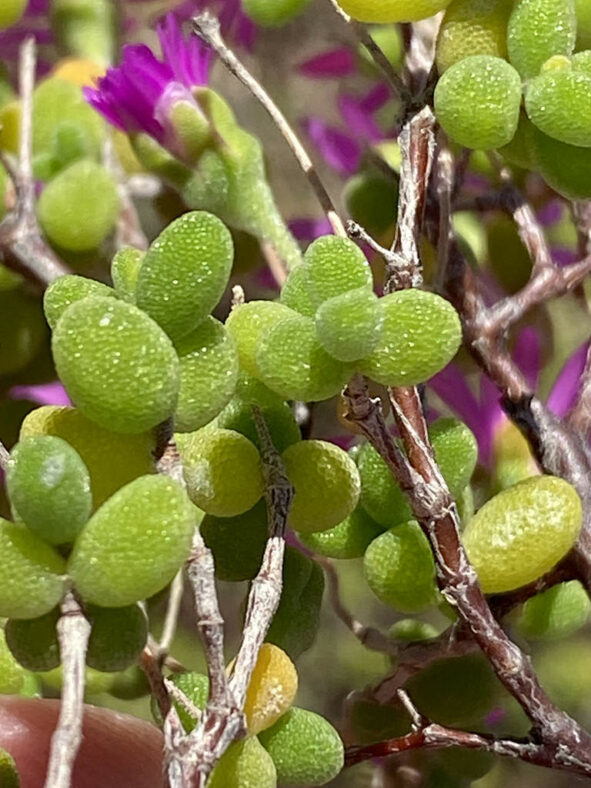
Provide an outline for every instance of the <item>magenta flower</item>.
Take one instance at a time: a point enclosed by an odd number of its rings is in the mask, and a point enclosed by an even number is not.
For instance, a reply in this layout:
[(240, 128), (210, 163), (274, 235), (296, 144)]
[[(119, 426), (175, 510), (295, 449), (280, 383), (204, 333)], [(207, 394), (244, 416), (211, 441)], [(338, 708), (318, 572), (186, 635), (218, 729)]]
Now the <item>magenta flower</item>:
[(62, 384), (58, 381), (35, 385), (22, 385), (14, 386), (9, 392), (9, 397), (14, 400), (27, 400), (38, 403), (40, 405), (47, 405), (62, 406), (71, 405), (71, 402)]
[(4, 30), (0, 31), (0, 52), (2, 52), (2, 62), (13, 71), (18, 60), (19, 48), (27, 38), (34, 37), (38, 47), (38, 61), (37, 66), (38, 74), (43, 75), (51, 69), (51, 61), (55, 59), (55, 52), (53, 48), (53, 36), (49, 24), (48, 16), (50, 0), (29, 0), (25, 13), (16, 25)]
[(311, 79), (340, 79), (344, 77), (352, 75), (356, 72), (357, 66), (355, 56), (349, 47), (339, 47), (338, 48), (321, 53), (301, 63), (297, 68), (298, 72), (304, 76)]
[(207, 84), (209, 68), (212, 52), (196, 35), (185, 40), (181, 30), (180, 23), (174, 14), (170, 12), (158, 25), (157, 30), (163, 53), (163, 60), (158, 60), (151, 50), (144, 44), (128, 45), (123, 48), (123, 59), (118, 67), (108, 69), (106, 75), (99, 80), (97, 88), (84, 88), (84, 94), (89, 103), (103, 115), (112, 125), (129, 134), (145, 132), (181, 159), (186, 155), (171, 122), (171, 109), (178, 102), (189, 103), (201, 116), (201, 111), (191, 92), (191, 88)]
[[(490, 467), (494, 459), (493, 453), (496, 435), (510, 422), (501, 406), (499, 391), (485, 373), (481, 374), (478, 395), (473, 392), (460, 369), (452, 363), (430, 381), (428, 385), (447, 406), (462, 419), (475, 435), (479, 448), (479, 462), (485, 467)], [(557, 377), (547, 401), (548, 406), (556, 416), (562, 417), (567, 414), (575, 402), (590, 343), (585, 341), (566, 361)], [(513, 353), (513, 358), (531, 387), (535, 390), (541, 369), (540, 350), (541, 339), (534, 328), (526, 328), (519, 334)]]
[(390, 98), (388, 87), (378, 82), (367, 94), (360, 96), (349, 94), (342, 94), (337, 101), (339, 112), (346, 130), (326, 123), (321, 117), (310, 117), (303, 120), (302, 124), (311, 140), (327, 164), (337, 172), (345, 177), (349, 177), (359, 171), (365, 146), (386, 139), (389, 135), (381, 130), (375, 118), (375, 113), (387, 103)]

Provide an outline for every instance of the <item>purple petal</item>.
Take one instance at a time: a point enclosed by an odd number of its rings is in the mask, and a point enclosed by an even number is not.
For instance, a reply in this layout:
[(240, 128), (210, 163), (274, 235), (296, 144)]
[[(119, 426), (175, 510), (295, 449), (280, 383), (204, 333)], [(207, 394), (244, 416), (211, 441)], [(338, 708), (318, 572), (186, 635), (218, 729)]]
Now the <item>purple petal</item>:
[(562, 417), (568, 413), (574, 404), (579, 388), (579, 383), (584, 370), (590, 343), (585, 342), (569, 357), (561, 369), (553, 386), (547, 402), (548, 406), (556, 416)]
[(329, 221), (325, 218), (320, 219), (299, 218), (289, 221), (289, 227), (293, 235), (299, 240), (308, 241), (312, 241), (318, 238), (332, 233), (332, 228)]
[(339, 47), (339, 48), (322, 53), (311, 58), (305, 61), (296, 67), (298, 72), (307, 77), (324, 79), (331, 78), (339, 78), (353, 74), (356, 70), (356, 64), (354, 56), (350, 49), (345, 47)]
[(551, 249), (552, 259), (559, 267), (563, 267), (577, 261), (579, 258), (575, 251), (567, 247), (558, 246)]
[(327, 163), (340, 174), (350, 176), (358, 170), (361, 159), (361, 148), (353, 138), (337, 129), (328, 125), (322, 120), (318, 118), (309, 118), (304, 120), (302, 124), (307, 133)]
[(338, 107), (345, 124), (352, 134), (357, 138), (366, 139), (373, 143), (382, 140), (384, 136), (373, 119), (370, 113), (363, 107), (362, 103), (357, 97), (349, 95), (341, 95), (338, 99)]
[(19, 400), (24, 399), (44, 405), (65, 406), (72, 404), (63, 386), (58, 380), (54, 382), (38, 385), (22, 385), (13, 387), (9, 392), (9, 396), (15, 400)]
[(538, 332), (533, 328), (529, 327), (522, 330), (518, 336), (516, 342), (513, 352), (513, 358), (531, 388), (535, 391), (538, 382), (541, 364), (540, 355), (540, 338)]
[(237, 23), (236, 28), (235, 36), (237, 43), (249, 52), (253, 51), (255, 46), (257, 35), (257, 29), (255, 24), (247, 17), (243, 14), (240, 14), (240, 17)]
[[(486, 466), (491, 462), (495, 435), (502, 424), (506, 422), (507, 418), (500, 404), (500, 393), (497, 387), (484, 372), (481, 376), (480, 385), (481, 429), (483, 436), (481, 452), (482, 457), (486, 457)], [(482, 442), (479, 440), (479, 447)]]
[(360, 101), (360, 106), (367, 112), (375, 112), (382, 108), (391, 98), (390, 90), (385, 83), (381, 82), (374, 86)]
[(29, 0), (26, 11), (26, 15), (39, 15), (48, 13), (50, 4), (50, 0)]
[(267, 266), (263, 266), (256, 269), (253, 273), (253, 281), (260, 287), (264, 289), (276, 292), (278, 296), (279, 289), (277, 283), (271, 271)]
[(559, 200), (552, 200), (537, 211), (537, 218), (542, 226), (547, 227), (551, 226), (559, 222), (563, 214), (564, 204)]
[(92, 106), (112, 125), (125, 133), (127, 130), (124, 122), (118, 113), (115, 107), (99, 90), (88, 87), (83, 87), (83, 94), (87, 102)]
[(173, 13), (169, 13), (158, 23), (157, 30), (165, 61), (169, 64), (177, 81), (189, 88), (195, 85), (202, 85), (207, 83), (209, 64), (211, 56), (211, 50), (196, 36), (192, 36), (188, 41), (184, 40), (178, 20)]
[(452, 363), (431, 379), (428, 385), (439, 397), (473, 432), (479, 445), (479, 454), (481, 463), (486, 465), (489, 461), (492, 444), (491, 419), (487, 417), (467, 383), (464, 375), (458, 367)]

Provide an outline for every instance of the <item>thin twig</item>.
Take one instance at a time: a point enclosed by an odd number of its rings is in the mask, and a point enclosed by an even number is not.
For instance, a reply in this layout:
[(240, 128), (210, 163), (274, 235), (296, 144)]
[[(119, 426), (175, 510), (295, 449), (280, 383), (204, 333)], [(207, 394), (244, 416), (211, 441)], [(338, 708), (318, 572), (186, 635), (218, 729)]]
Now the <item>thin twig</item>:
[(403, 105), (408, 105), (411, 100), (411, 96), (410, 92), (397, 72), (390, 61), (368, 32), (365, 26), (354, 20), (341, 8), (336, 0), (328, 0), (338, 15), (351, 29), (358, 40), (368, 52), (380, 70), (389, 85), (400, 100)]
[(164, 721), (171, 707), (170, 700), (162, 672), (162, 662), (158, 655), (159, 645), (156, 641), (149, 639), (147, 644), (144, 648), (140, 657), (140, 665), (146, 676), (150, 689), (150, 693), (152, 697), (157, 703), (160, 715)]
[(119, 249), (129, 246), (144, 250), (148, 249), (149, 243), (147, 237), (142, 227), (128, 184), (128, 180), (118, 158), (113, 142), (113, 136), (109, 133), (103, 147), (103, 160), (107, 168), (113, 176), (117, 184), (120, 202), (120, 206), (115, 235), (115, 248)]
[(521, 192), (513, 182), (511, 171), (507, 167), (502, 167), (499, 174), (504, 187), (502, 194), (505, 209), (512, 214), (520, 237), (532, 260), (533, 264), (532, 276), (536, 276), (541, 269), (554, 266), (551, 253), (542, 227), (538, 221), (532, 207)]
[(263, 241), (261, 244), (261, 249), (268, 267), (278, 287), (281, 288), (287, 279), (288, 271), (286, 263), (283, 261), (273, 245), (267, 241)]
[(281, 458), (273, 444), (269, 430), (261, 411), (257, 406), (253, 406), (253, 416), (262, 449), (261, 455), (265, 480), (265, 491), (270, 529), (270, 534), (259, 573), (252, 583), (247, 605), (242, 642), (234, 666), (231, 682), (232, 689), (241, 708), (243, 706), (248, 686), (259, 652), (280, 600), (282, 588), (282, 573), (285, 544), (284, 539), (289, 511), (294, 494), (294, 490), (288, 478)]
[(358, 240), (367, 245), (382, 257), (387, 264), (394, 268), (404, 266), (404, 261), (399, 256), (389, 249), (387, 249), (377, 242), (363, 227), (353, 220), (349, 220), (346, 224), (347, 235), (354, 240)]
[(366, 648), (393, 656), (398, 656), (400, 648), (393, 640), (376, 628), (366, 626), (356, 619), (344, 605), (340, 594), (338, 574), (333, 564), (323, 556), (315, 556), (315, 560), (322, 566), (327, 582), (330, 602), (334, 612), (341, 621), (359, 641)]
[(183, 573), (181, 569), (172, 581), (169, 591), (167, 608), (165, 618), (163, 630), (159, 644), (160, 652), (163, 657), (168, 653), (176, 632), (184, 590)]
[(52, 737), (49, 761), (45, 784), (45, 788), (70, 788), (74, 763), (82, 738), (85, 659), (91, 627), (72, 592), (67, 592), (61, 606), (61, 616), (57, 625), (63, 676), (63, 685), (58, 723)]
[(46, 286), (68, 271), (67, 267), (60, 261), (44, 240), (38, 226), (35, 208), (35, 185), (32, 168), (33, 112), (33, 94), (35, 82), (36, 60), (36, 46), (34, 38), (27, 38), (21, 47), (19, 61), (19, 87), (21, 99), (21, 120), (18, 167), (9, 163), (4, 159), (14, 183), (16, 195), (16, 204), (14, 209), (0, 224), (0, 247), (5, 265)]
[(213, 48), (228, 70), (242, 82), (267, 111), (289, 146), (311, 186), (336, 235), (346, 238), (346, 233), (343, 223), (308, 154), (298, 137), (281, 111), (273, 100), (223, 40), (218, 19), (209, 13), (205, 12), (193, 18), (193, 27), (196, 34), (204, 41)]
[(390, 756), (411, 751), (456, 748), (481, 750), (492, 754), (521, 760), (534, 765), (577, 773), (589, 777), (587, 770), (575, 764), (565, 764), (546, 745), (525, 739), (498, 739), (490, 735), (473, 733), (461, 730), (455, 730), (433, 723), (429, 724), (401, 737), (361, 747), (349, 747), (346, 752), (346, 765), (351, 766), (366, 760)]

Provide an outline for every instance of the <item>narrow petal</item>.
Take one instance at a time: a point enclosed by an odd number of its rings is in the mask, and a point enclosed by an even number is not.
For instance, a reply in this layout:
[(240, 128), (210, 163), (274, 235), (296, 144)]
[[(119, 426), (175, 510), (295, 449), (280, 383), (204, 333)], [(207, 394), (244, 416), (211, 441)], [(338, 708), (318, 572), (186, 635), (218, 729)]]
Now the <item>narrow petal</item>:
[(368, 112), (375, 112), (383, 107), (391, 98), (391, 94), (390, 90), (386, 84), (381, 82), (376, 85), (360, 100), (360, 104), (363, 109)]
[(585, 342), (569, 357), (561, 369), (553, 386), (547, 402), (548, 406), (556, 416), (563, 417), (568, 413), (574, 404), (579, 388), (580, 380), (584, 370), (590, 343)]
[(296, 69), (299, 73), (309, 78), (317, 79), (341, 78), (355, 73), (356, 69), (356, 64), (354, 56), (350, 49), (346, 47), (340, 47), (329, 51), (321, 53), (301, 63)]
[(16, 400), (29, 400), (44, 405), (64, 406), (72, 404), (62, 384), (58, 381), (37, 385), (22, 385), (13, 387), (9, 392), (10, 398)]
[(480, 460), (482, 464), (488, 464), (492, 443), (492, 436), (490, 426), (492, 419), (487, 416), (468, 385), (463, 373), (453, 362), (430, 380), (428, 385), (437, 395), (473, 432), (478, 442)]
[(516, 342), (513, 352), (513, 358), (520, 370), (523, 374), (532, 390), (536, 390), (541, 366), (540, 351), (540, 338), (538, 333), (533, 327), (529, 327), (522, 330), (518, 336)]
[(365, 139), (371, 142), (377, 142), (383, 139), (384, 135), (377, 125), (370, 112), (365, 109), (361, 100), (354, 96), (344, 94), (338, 97), (338, 106), (342, 117), (348, 129), (356, 138)]
[(341, 174), (347, 176), (351, 175), (358, 170), (361, 159), (361, 148), (352, 137), (336, 128), (328, 125), (319, 118), (308, 118), (303, 121), (304, 128), (326, 162), (334, 169)]
[(332, 233), (332, 228), (328, 220), (324, 218), (320, 219), (304, 218), (297, 218), (289, 221), (289, 227), (293, 235), (299, 240), (310, 242), (318, 238)]

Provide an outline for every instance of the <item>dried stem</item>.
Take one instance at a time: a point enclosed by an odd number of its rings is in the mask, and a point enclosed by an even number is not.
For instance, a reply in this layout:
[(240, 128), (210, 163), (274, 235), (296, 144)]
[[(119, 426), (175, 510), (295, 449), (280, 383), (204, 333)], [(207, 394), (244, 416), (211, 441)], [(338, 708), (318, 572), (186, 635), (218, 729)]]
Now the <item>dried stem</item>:
[(3, 263), (45, 286), (68, 271), (67, 267), (61, 262), (45, 242), (37, 222), (35, 207), (35, 185), (32, 168), (33, 102), (36, 62), (36, 47), (34, 38), (29, 38), (21, 45), (19, 64), (19, 87), (21, 99), (21, 123), (18, 167), (4, 156), (3, 162), (13, 181), (16, 194), (16, 206), (0, 225), (0, 248), (3, 253)]
[(197, 529), (194, 536), (192, 551), (187, 563), (187, 573), (190, 586), (193, 591), (197, 616), (197, 625), (205, 651), (210, 686), (208, 703), (200, 722), (192, 732), (181, 740), (181, 745), (173, 752), (171, 764), (173, 773), (178, 768), (184, 780), (177, 785), (204, 788), (208, 778), (220, 757), (234, 740), (246, 732), (243, 716), (232, 695), (225, 668), (224, 641), (224, 622), (220, 612), (215, 584), (215, 568), (212, 554), (205, 544)]
[(58, 640), (60, 648), (63, 676), (63, 685), (58, 723), (51, 740), (51, 748), (45, 788), (70, 788), (74, 763), (82, 738), (85, 659), (91, 627), (73, 593), (69, 591), (65, 596), (61, 606), (61, 616), (57, 625)]
[[(270, 536), (258, 575), (252, 582), (248, 600), (242, 642), (230, 677), (226, 674), (224, 651), (224, 624), (217, 601), (213, 556), (205, 545), (199, 531), (195, 532), (192, 551), (187, 564), (188, 579), (194, 594), (198, 625), (206, 655), (210, 685), (208, 704), (194, 730), (188, 735), (182, 734), (174, 706), (169, 709), (165, 722), (167, 770), (171, 786), (203, 788), (214, 767), (231, 743), (246, 733), (243, 707), (247, 689), (260, 649), (278, 605), (281, 593), (285, 530), (293, 489), (287, 478), (279, 455), (273, 446), (267, 426), (259, 409), (255, 407), (253, 413), (262, 446), (261, 454), (266, 485), (265, 493), (269, 512)], [(178, 453), (173, 443), (160, 461), (160, 468), (177, 477), (183, 477)]]
[(4, 444), (0, 440), (0, 468), (2, 471), (6, 471), (8, 467), (10, 460), (10, 453)]
[(252, 583), (248, 600), (242, 641), (232, 674), (231, 685), (239, 705), (243, 707), (250, 678), (256, 663), (258, 653), (277, 609), (281, 597), (283, 560), (285, 547), (284, 536), (287, 526), (287, 520), (294, 493), (293, 487), (288, 479), (280, 456), (274, 446), (266, 423), (261, 411), (257, 406), (253, 406), (253, 416), (262, 449), (261, 455), (265, 480), (265, 496), (267, 505), (270, 533), (259, 573)]
[(399, 262), (386, 265), (387, 283), (385, 289), (387, 293), (398, 289), (421, 286), (422, 282), (422, 267), (418, 251), (418, 240), (422, 225), (430, 176), (434, 157), (435, 143), (434, 129), (435, 119), (431, 107), (426, 106), (404, 126), (399, 138), (399, 144), (404, 153), (402, 157), (398, 218), (396, 233), (392, 249), (397, 256)]
[(228, 70), (242, 82), (266, 110), (288, 144), (312, 188), (336, 235), (346, 237), (344, 225), (308, 154), (298, 137), (281, 111), (270, 96), (225, 43), (222, 37), (218, 19), (206, 11), (193, 19), (194, 32), (204, 41), (213, 48)]
[(532, 207), (513, 183), (511, 173), (507, 168), (501, 168), (500, 176), (504, 186), (501, 196), (505, 210), (511, 214), (516, 224), (519, 235), (533, 262), (532, 276), (537, 276), (543, 268), (554, 268), (550, 250), (543, 229), (537, 219)]

